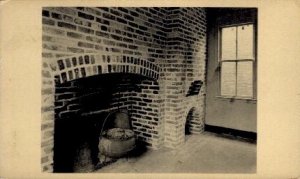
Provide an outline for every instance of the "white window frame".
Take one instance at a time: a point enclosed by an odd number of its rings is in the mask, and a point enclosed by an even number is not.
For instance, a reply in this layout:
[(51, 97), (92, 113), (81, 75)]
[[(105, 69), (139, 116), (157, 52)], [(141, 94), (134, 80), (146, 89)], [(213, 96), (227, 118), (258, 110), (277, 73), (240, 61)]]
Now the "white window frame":
[[(255, 90), (256, 86), (255, 87), (256, 69), (257, 58), (256, 51), (256, 24), (253, 22), (248, 22), (246, 23), (239, 23), (227, 25), (223, 25), (219, 26), (218, 31), (218, 57), (219, 78), (219, 94), (217, 97), (223, 98), (238, 99), (255, 100), (256, 102), (256, 94)], [(222, 46), (221, 41), (222, 43), (222, 29), (228, 27), (237, 27), (242, 26), (245, 25), (253, 25), (253, 57), (251, 60), (250, 58), (246, 59), (225, 60), (222, 60), (222, 52), (221, 50)], [(252, 97), (249, 97), (237, 96), (237, 63), (240, 61), (251, 61), (253, 66), (252, 69)], [(236, 94), (233, 96), (226, 96), (221, 94), (221, 85), (222, 72), (221, 74), (222, 66), (222, 62), (236, 62), (236, 86), (235, 84), (236, 90), (235, 89)], [(236, 39), (236, 43), (238, 43), (237, 41)], [(236, 54), (236, 59), (237, 57), (237, 55)], [(237, 53), (237, 49), (236, 51), (236, 53)], [(236, 47), (237, 48), (237, 44)]]

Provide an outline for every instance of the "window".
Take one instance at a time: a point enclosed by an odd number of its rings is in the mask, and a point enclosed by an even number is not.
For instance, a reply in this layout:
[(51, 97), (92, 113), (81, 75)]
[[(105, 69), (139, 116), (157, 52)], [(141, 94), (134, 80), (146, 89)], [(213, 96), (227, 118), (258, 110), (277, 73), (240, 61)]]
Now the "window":
[(253, 85), (254, 65), (255, 61), (254, 42), (254, 28), (253, 24), (245, 24), (236, 26), (224, 27), (220, 29), (221, 38), (220, 43), (220, 56), (219, 61), (221, 69), (220, 80), (220, 85), (221, 89), (220, 92), (221, 96), (227, 97), (246, 98), (253, 98)]

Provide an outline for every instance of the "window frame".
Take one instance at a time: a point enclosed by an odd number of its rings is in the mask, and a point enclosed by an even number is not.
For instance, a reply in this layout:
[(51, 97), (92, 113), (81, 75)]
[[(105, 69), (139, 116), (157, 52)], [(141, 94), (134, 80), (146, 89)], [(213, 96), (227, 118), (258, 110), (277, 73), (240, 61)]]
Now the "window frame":
[[(246, 22), (244, 23), (236, 23), (228, 25), (219, 25), (218, 28), (217, 38), (218, 40), (217, 55), (219, 72), (219, 87), (218, 94), (217, 98), (231, 99), (252, 100), (257, 101), (257, 95), (256, 91), (257, 87), (255, 82), (257, 81), (257, 67), (256, 69), (257, 61), (257, 24), (254, 22)], [(248, 58), (242, 59), (237, 59), (237, 49), (236, 52), (236, 59), (234, 60), (222, 60), (222, 29), (225, 28), (232, 27), (239, 28), (237, 27), (242, 26), (244, 25), (253, 25), (253, 57), (252, 59)], [(252, 63), (252, 97), (237, 96), (237, 75), (238, 71), (237, 70), (237, 65), (239, 61), (251, 61)], [(234, 96), (230, 96), (222, 95), (221, 93), (222, 71), (221, 73), (222, 67), (222, 62), (235, 62), (236, 66), (236, 83), (235, 88), (236, 88)], [(238, 44), (238, 42), (236, 37), (236, 44)], [(236, 50), (238, 47), (238, 45), (236, 45)]]

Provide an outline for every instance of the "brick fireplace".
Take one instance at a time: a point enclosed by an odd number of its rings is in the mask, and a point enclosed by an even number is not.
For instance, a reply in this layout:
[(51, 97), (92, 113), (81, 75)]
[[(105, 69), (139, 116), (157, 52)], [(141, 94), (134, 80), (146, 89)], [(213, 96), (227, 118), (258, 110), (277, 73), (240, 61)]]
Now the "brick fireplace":
[[(85, 127), (80, 121), (85, 120), (91, 122), (84, 125), (89, 126), (99, 126), (106, 113), (121, 107), (130, 111), (132, 126), (137, 139), (144, 142), (150, 148), (157, 149), (162, 147), (175, 148), (184, 143), (186, 125), (191, 133), (195, 134), (203, 132), (205, 85), (206, 35), (206, 12), (204, 8), (127, 8), (115, 7), (111, 8), (73, 7), (44, 7), (42, 14), (43, 41), (42, 66), (42, 139), (41, 143), (42, 151), (41, 162), (43, 171), (54, 172), (55, 146), (58, 142), (57, 135), (67, 129), (70, 123), (74, 123), (73, 131), (81, 131)], [(75, 137), (90, 138), (88, 134), (79, 134)], [(96, 133), (98, 128), (94, 127)], [(65, 124), (57, 127), (61, 123)]]

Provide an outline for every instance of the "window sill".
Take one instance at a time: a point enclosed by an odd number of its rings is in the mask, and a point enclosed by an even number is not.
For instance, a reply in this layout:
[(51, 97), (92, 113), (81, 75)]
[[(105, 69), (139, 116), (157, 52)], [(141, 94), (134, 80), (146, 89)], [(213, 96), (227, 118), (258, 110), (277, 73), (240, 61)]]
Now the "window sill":
[(244, 97), (240, 97), (226, 96), (216, 96), (216, 98), (224, 99), (233, 100), (239, 100), (250, 101), (248, 102), (252, 101), (250, 102), (255, 102), (258, 100), (255, 98), (250, 98)]

